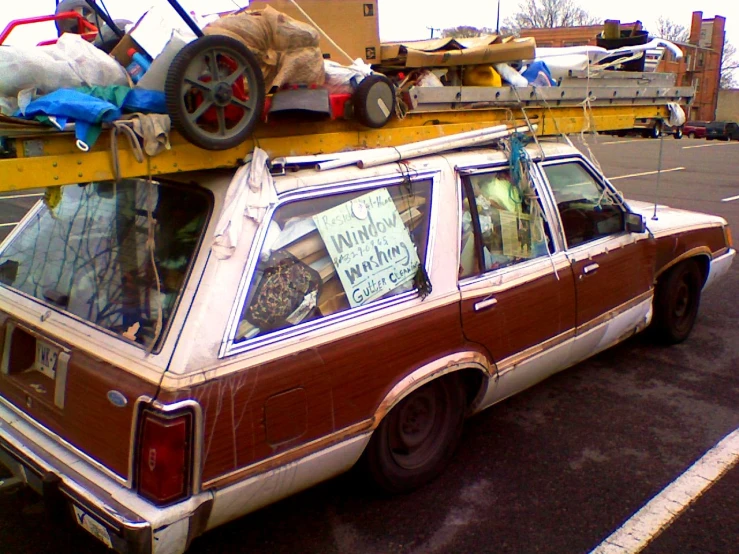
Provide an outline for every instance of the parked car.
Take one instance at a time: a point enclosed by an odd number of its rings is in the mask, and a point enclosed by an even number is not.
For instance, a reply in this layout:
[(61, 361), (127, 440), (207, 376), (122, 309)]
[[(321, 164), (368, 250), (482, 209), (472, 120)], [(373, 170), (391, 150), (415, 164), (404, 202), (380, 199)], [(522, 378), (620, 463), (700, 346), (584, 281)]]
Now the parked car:
[(733, 140), (739, 140), (739, 125), (734, 122), (712, 122), (707, 125), (706, 132), (706, 140), (724, 140), (728, 141)]
[(315, 160), (271, 178), (257, 167), (173, 175), (153, 181), (142, 178), (64, 186), (58, 202), (39, 202), (0, 247), (0, 461), (105, 545), (126, 553), (179, 553), (206, 531), (343, 472), (360, 462), (380, 488), (397, 493), (419, 487), (439, 474), (452, 456), (466, 418), (651, 326), (655, 337), (670, 344), (686, 340), (696, 320), (701, 292), (725, 275), (735, 255), (727, 222), (719, 217), (661, 207), (653, 219), (653, 205), (624, 199), (583, 155), (568, 145), (544, 142), (527, 150), (531, 161), (512, 167), (502, 151), (491, 149), (452, 152), (364, 169), (354, 167), (315, 172)]
[(673, 135), (675, 139), (682, 139), (684, 132), (683, 126), (672, 126), (666, 121), (661, 119), (645, 118), (637, 118), (634, 125), (635, 125), (634, 129), (638, 132), (645, 138), (658, 138), (663, 135)]
[(687, 121), (683, 127), (683, 132), (687, 137), (692, 139), (697, 138), (705, 138), (706, 134), (706, 127), (709, 122), (705, 121)]

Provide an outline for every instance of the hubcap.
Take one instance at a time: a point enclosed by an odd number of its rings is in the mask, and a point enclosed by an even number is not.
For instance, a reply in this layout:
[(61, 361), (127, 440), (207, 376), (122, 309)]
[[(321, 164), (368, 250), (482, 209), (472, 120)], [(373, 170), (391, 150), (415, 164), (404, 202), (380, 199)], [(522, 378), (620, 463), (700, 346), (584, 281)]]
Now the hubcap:
[(232, 86), (224, 82), (220, 82), (215, 86), (214, 93), (214, 102), (219, 106), (224, 106), (229, 105), (233, 97), (233, 93)]

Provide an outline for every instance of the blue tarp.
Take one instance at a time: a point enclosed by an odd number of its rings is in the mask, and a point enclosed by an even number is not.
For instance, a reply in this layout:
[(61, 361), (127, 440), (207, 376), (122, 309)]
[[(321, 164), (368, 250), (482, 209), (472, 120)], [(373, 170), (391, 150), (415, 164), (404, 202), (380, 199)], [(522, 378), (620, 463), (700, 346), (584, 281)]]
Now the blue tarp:
[[(63, 129), (68, 122), (74, 122), (76, 138), (87, 145), (92, 146), (100, 134), (102, 123), (114, 121), (121, 118), (123, 112), (166, 113), (164, 94), (160, 92), (140, 89), (128, 89), (127, 93), (121, 94), (120, 86), (114, 91), (105, 91), (105, 89), (89, 90), (85, 92), (72, 89), (61, 89), (41, 97), (31, 102), (23, 113), (17, 111), (16, 116), (28, 119), (38, 119), (47, 120), (53, 116), (56, 126)], [(104, 96), (122, 104), (119, 106), (98, 96)]]

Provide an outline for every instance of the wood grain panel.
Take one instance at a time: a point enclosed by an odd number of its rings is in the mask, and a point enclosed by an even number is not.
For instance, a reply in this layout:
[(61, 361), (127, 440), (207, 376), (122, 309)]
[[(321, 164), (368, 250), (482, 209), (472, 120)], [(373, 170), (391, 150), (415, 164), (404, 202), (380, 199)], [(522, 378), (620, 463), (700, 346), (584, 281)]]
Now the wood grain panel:
[[(654, 240), (643, 240), (575, 262), (573, 268), (577, 290), (577, 327), (585, 325), (592, 320), (648, 291), (654, 282), (656, 245)], [(594, 272), (586, 274), (583, 269), (596, 263), (599, 267)]]
[(498, 303), (491, 307), (478, 312), (474, 310), (475, 304), (486, 298), (485, 296), (464, 300), (462, 304), (462, 314), (465, 336), (470, 339), (486, 346), (495, 360), (499, 361), (574, 328), (576, 300), (572, 273), (569, 268), (559, 269), (559, 279), (551, 272), (524, 284), (518, 285), (494, 295)]
[(727, 247), (723, 229), (717, 226), (709, 228), (694, 230), (673, 235), (657, 238), (656, 272), (660, 273), (662, 269), (670, 265), (673, 260), (689, 251), (706, 246), (711, 252), (715, 254)]
[[(62, 344), (71, 349), (66, 388), (65, 406), (63, 411), (52, 404), (39, 401), (25, 385), (11, 376), (0, 375), (0, 395), (25, 412), (35, 420), (123, 478), (128, 478), (128, 466), (130, 447), (130, 439), (134, 402), (141, 395), (155, 396), (157, 387), (132, 376), (121, 369), (100, 360), (87, 353)], [(123, 408), (116, 407), (106, 398), (109, 390), (118, 390), (128, 399), (128, 404)], [(0, 314), (0, 334), (4, 335), (5, 323), (8, 319), (5, 314)]]
[[(466, 346), (460, 328), (458, 303), (431, 311), (285, 358), (280, 358), (256, 368), (199, 385), (191, 391), (161, 395), (161, 401), (195, 398), (202, 404), (204, 417), (204, 448), (203, 481), (206, 482), (316, 440), (372, 418), (381, 401), (397, 382), (421, 365)], [(304, 391), (300, 397), (300, 417), (305, 419), (305, 432), (295, 437), (296, 424), (287, 413), (284, 417), (273, 417), (271, 398), (298, 388)], [(271, 437), (287, 438), (277, 444), (270, 444)], [(266, 422), (268, 408), (271, 412), (268, 430)], [(293, 395), (291, 402), (299, 398)]]

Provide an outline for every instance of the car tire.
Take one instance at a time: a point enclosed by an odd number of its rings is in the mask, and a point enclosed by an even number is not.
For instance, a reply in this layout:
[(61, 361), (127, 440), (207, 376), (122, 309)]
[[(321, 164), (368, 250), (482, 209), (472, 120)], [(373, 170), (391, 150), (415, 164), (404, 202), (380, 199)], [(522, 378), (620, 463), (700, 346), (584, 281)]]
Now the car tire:
[(656, 139), (660, 137), (662, 129), (661, 125), (658, 123), (648, 131), (648, 136), (651, 138)]
[(454, 374), (433, 381), (414, 391), (400, 401), (383, 419), (373, 435), (364, 454), (364, 466), (375, 484), (382, 490), (389, 493), (401, 493), (413, 490), (431, 481), (441, 473), (452, 458), (461, 435), (466, 408), (465, 391), (462, 381)]
[(690, 139), (694, 139), (696, 138), (695, 133), (691, 132), (688, 134), (688, 138)]
[(674, 138), (677, 139), (681, 139), (683, 136), (683, 130), (679, 128), (674, 131)]
[(687, 260), (672, 268), (659, 279), (654, 301), (654, 315), (652, 325), (652, 329), (656, 339), (663, 344), (677, 344), (687, 339), (694, 325), (699, 308), (701, 291), (703, 283), (701, 271), (694, 260)]

